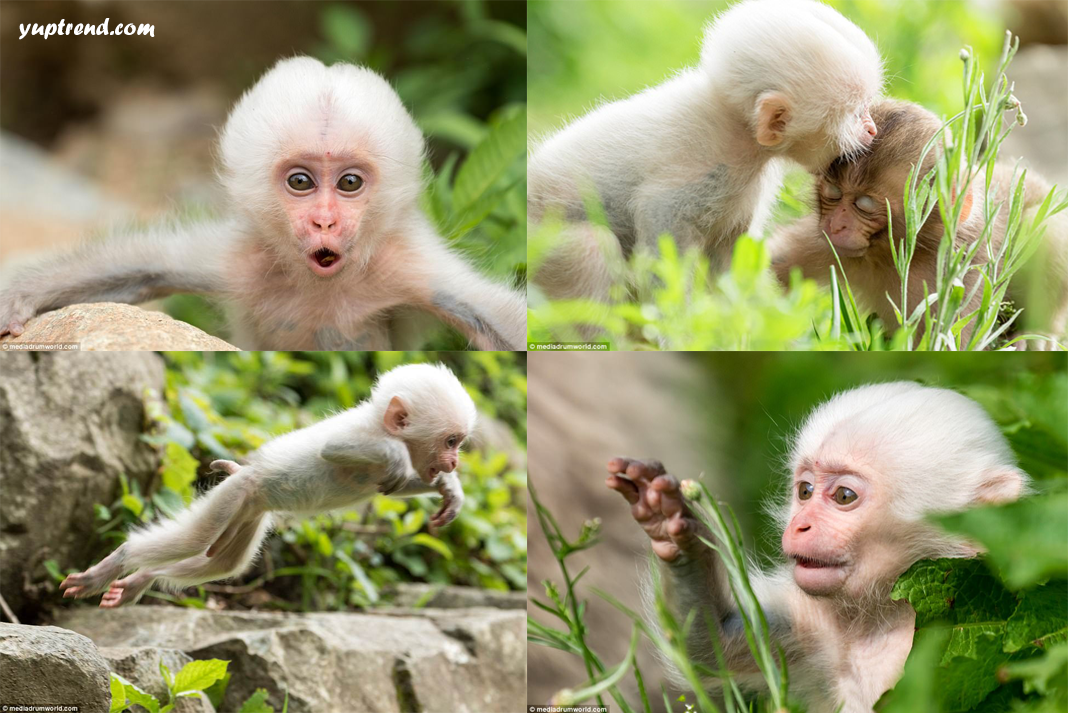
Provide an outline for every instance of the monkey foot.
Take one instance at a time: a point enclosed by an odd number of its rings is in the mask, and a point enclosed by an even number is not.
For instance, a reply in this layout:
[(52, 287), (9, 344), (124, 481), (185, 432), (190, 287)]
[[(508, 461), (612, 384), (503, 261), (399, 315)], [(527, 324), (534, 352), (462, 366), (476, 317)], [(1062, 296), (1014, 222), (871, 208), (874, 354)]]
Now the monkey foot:
[(144, 581), (137, 577), (132, 576), (125, 579), (117, 580), (113, 583), (108, 591), (104, 593), (100, 603), (100, 608), (114, 608), (136, 602), (151, 583), (151, 579)]
[(111, 582), (111, 577), (106, 580), (93, 574), (89, 571), (68, 575), (60, 585), (64, 598), (83, 598), (91, 596), (106, 590)]

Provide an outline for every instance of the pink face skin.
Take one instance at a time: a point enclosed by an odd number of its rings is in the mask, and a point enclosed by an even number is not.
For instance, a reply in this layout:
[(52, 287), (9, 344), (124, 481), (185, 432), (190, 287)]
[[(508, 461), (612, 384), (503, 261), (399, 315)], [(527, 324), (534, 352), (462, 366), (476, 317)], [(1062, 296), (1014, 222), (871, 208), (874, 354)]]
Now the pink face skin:
[(376, 176), (371, 163), (367, 159), (351, 155), (337, 155), (328, 151), (323, 154), (304, 154), (283, 159), (279, 164), (276, 173), (280, 198), (298, 244), (298, 248), (310, 270), (319, 277), (328, 278), (340, 272), (352, 248), (367, 206), (376, 186)]
[(796, 583), (803, 591), (814, 596), (830, 596), (840, 591), (848, 579), (854, 582), (865, 577), (858, 576), (855, 564), (878, 556), (869, 551), (865, 544), (872, 539), (872, 523), (879, 518), (877, 498), (869, 480), (856, 470), (818, 460), (802, 465), (795, 474), (793, 485), (792, 516), (781, 540), (785, 555), (794, 560), (793, 576)]
[(429, 445), (408, 443), (409, 453), (412, 459), (413, 466), (425, 482), (430, 483), (440, 473), (448, 473), (454, 471), (458, 466), (460, 446), (464, 440), (465, 435), (460, 433), (446, 435)]

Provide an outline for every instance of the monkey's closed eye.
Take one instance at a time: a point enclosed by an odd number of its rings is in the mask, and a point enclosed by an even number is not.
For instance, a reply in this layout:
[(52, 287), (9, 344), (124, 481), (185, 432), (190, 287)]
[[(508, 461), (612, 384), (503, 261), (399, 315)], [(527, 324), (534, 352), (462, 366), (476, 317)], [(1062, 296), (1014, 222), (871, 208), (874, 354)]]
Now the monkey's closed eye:
[(866, 195), (861, 195), (855, 202), (856, 206), (862, 211), (869, 213), (873, 213), (877, 210), (877, 205), (874, 199), (870, 196)]
[(337, 189), (347, 192), (355, 192), (360, 190), (363, 186), (365, 182), (363, 178), (359, 175), (350, 173), (345, 175), (340, 178), (337, 184)]
[(814, 491), (813, 484), (806, 482), (800, 482), (798, 485), (798, 496), (799, 500), (806, 500), (810, 499)]
[(848, 488), (844, 487), (839, 487), (835, 492), (833, 496), (837, 504), (844, 505), (849, 504), (857, 500), (858, 496), (855, 492)]
[(841, 190), (835, 185), (828, 183), (822, 183), (820, 189), (825, 199), (832, 200), (839, 200), (842, 196)]
[(309, 175), (305, 173), (295, 173), (287, 178), (287, 183), (289, 187), (296, 191), (306, 191), (311, 189), (315, 185)]

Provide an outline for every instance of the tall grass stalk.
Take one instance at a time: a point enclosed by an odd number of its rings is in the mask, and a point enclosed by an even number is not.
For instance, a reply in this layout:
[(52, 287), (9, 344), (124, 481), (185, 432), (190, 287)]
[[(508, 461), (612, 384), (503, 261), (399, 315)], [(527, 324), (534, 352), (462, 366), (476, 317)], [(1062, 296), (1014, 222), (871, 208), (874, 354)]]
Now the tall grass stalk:
[[(598, 544), (599, 520), (585, 522), (576, 540), (568, 540), (550, 511), (539, 500), (530, 479), (527, 486), (545, 536), (563, 575), (567, 595), (561, 598), (558, 587), (550, 581), (543, 582), (549, 602), (531, 599), (534, 605), (565, 623), (565, 629), (554, 629), (528, 617), (528, 641), (571, 653), (584, 659), (589, 680), (577, 688), (560, 690), (553, 698), (553, 704), (574, 705), (609, 692), (623, 711), (635, 711), (617, 687), (629, 670), (636, 678), (643, 712), (652, 711), (636, 657), (638, 642), (643, 635), (688, 683), (693, 701), (685, 709), (711, 713), (786, 709), (788, 678), (784, 657), (771, 638), (767, 620), (751, 585), (739, 525), (732, 511), (717, 504), (703, 484), (686, 481), (687, 493), (694, 514), (713, 536), (713, 540), (701, 539), (720, 558), (734, 599), (741, 616), (746, 641), (768, 690), (753, 706), (752, 694), (746, 694), (726, 665), (716, 622), (693, 610), (680, 622), (665, 599), (657, 565), (651, 562), (655, 623), (618, 601), (612, 594), (594, 589), (595, 593), (625, 614), (634, 624), (629, 648), (621, 663), (608, 670), (586, 642), (585, 603), (577, 598), (576, 586), (588, 568), (572, 578), (565, 561), (570, 555)], [(706, 626), (718, 666), (714, 669), (692, 658), (687, 643), (695, 626)], [(714, 678), (723, 695), (723, 709), (715, 702), (706, 689)], [(666, 709), (673, 710), (667, 692), (662, 692)]]
[[(962, 50), (964, 110), (947, 120), (926, 145), (907, 177), (904, 198), (905, 236), (893, 236), (892, 224), (888, 224), (895, 268), (901, 280), (900, 296), (888, 295), (900, 328), (894, 344), (906, 350), (983, 350), (995, 346), (1014, 325), (1021, 312), (1001, 315), (1009, 282), (1039, 246), (1047, 217), (1068, 207), (1068, 197), (1054, 204), (1055, 187), (1025, 221), (1023, 192), (1026, 170), (1015, 170), (1007, 196), (990, 192), (999, 149), (1015, 125), (1027, 123), (1006, 72), (1018, 48), (1019, 41), (1007, 31), (998, 66), (989, 90), (971, 46)], [(909, 273), (920, 230), (936, 208), (945, 228), (937, 254), (936, 285), (923, 284), (926, 297), (917, 304), (908, 303)], [(859, 326), (864, 322), (839, 262), (839, 271), (832, 270), (832, 290), (849, 298), (836, 301), (853, 336), (851, 344), (862, 349), (871, 344), (868, 330)], [(975, 180), (984, 181), (984, 204), (975, 208), (983, 210), (987, 221), (979, 241), (957, 244), (961, 215)], [(994, 248), (993, 229), (1000, 212), (1007, 211), (1006, 236), (999, 247)], [(1007, 348), (1022, 340), (1054, 340), (1040, 335), (1022, 335), (1004, 343)], [(921, 177), (920, 172), (927, 156), (939, 149), (933, 168)], [(975, 296), (980, 295), (979, 307), (969, 308)], [(1016, 116), (1009, 122), (1004, 117), (1009, 111)]]

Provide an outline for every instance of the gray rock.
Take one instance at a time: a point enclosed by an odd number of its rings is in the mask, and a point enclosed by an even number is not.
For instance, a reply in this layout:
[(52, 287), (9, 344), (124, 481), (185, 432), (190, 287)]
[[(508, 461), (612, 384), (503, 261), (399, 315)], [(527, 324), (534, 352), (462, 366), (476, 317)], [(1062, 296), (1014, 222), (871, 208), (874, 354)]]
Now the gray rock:
[(210, 335), (191, 325), (174, 319), (164, 313), (146, 310), (132, 305), (113, 303), (74, 304), (27, 320), (25, 332), (17, 338), (8, 336), (0, 339), (0, 344), (9, 349), (16, 344), (78, 344), (81, 351), (144, 351), (167, 350), (240, 351), (237, 347)]
[(115, 610), (78, 608), (62, 613), (59, 624), (92, 638), (100, 646), (151, 646), (178, 649), (197, 659), (216, 658), (229, 660), (232, 677), (222, 709), (236, 709), (258, 687), (270, 691), (269, 703), (280, 710), (287, 689), (289, 693), (289, 711), (357, 711), (394, 713), (417, 710), (427, 713), (485, 713), (517, 711), (525, 705), (525, 612), (483, 608), (459, 610), (424, 610), (390, 614), (317, 613), (295, 614), (215, 612), (164, 607), (137, 607)]
[(93, 354), (0, 352), (0, 470), (3, 474), (3, 497), (0, 501), (0, 517), (5, 525), (0, 533), (0, 586), (7, 601), (17, 614), (37, 606), (39, 598), (54, 586), (41, 565), (45, 559), (56, 559), (61, 568), (84, 565), (90, 554), (94, 502), (110, 504), (119, 493), (119, 473), (147, 485), (159, 464), (156, 450), (139, 439), (145, 420), (143, 401), (145, 388), (163, 389), (163, 361), (155, 354)]
[(458, 586), (446, 586), (418, 583), (398, 583), (394, 588), (392, 603), (395, 608), (411, 608), (454, 609), (476, 607), (491, 607), (501, 609), (526, 609), (526, 592), (506, 592)]
[(68, 630), (50, 626), (41, 627), (0, 623), (0, 697), (5, 705), (52, 705), (75, 706), (83, 713), (105, 713), (110, 707), (109, 669), (106, 662), (88, 638)]

